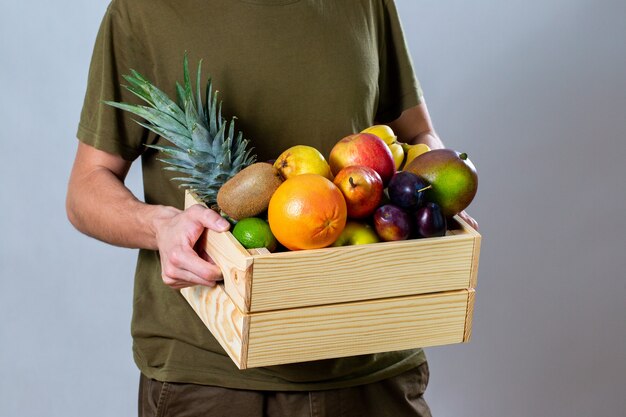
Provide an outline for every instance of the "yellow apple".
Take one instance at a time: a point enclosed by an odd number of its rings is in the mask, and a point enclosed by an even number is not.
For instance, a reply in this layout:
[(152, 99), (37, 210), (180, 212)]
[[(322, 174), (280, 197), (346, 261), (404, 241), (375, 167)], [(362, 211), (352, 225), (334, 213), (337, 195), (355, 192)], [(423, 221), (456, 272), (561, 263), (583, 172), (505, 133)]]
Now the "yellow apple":
[(407, 145), (405, 149), (406, 151), (406, 160), (404, 164), (404, 167), (408, 166), (410, 162), (419, 156), (431, 150), (426, 144), (420, 144), (411, 145)]

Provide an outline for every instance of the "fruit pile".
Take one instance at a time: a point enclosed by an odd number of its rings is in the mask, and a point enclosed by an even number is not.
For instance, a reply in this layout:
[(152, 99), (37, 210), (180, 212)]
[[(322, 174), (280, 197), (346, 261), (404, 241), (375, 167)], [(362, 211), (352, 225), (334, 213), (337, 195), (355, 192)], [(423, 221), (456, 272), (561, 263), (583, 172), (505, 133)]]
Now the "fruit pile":
[(192, 86), (187, 55), (183, 60), (184, 83), (176, 85), (176, 100), (172, 99), (137, 71), (123, 77), (129, 83), (124, 87), (143, 101), (143, 105), (108, 101), (104, 103), (144, 118), (139, 124), (169, 141), (171, 146), (145, 145), (162, 153), (165, 169), (183, 174), (172, 179), (190, 189), (211, 208), (218, 209), (236, 223), (232, 233), (247, 249), (266, 247), (270, 252), (279, 248), (278, 241), (288, 250), (313, 249), (334, 245), (339, 246), (445, 235), (447, 218), (465, 209), (477, 193), (477, 177), (475, 168), (467, 156), (448, 149), (431, 150), (424, 144), (410, 145), (399, 143), (391, 129), (385, 125), (372, 126), (360, 133), (347, 136), (336, 143), (327, 161), (319, 151), (309, 146), (298, 145), (286, 150), (272, 163), (253, 163), (256, 159), (242, 133), (235, 130), (234, 118), (228, 121), (221, 115), (222, 104), (209, 78), (204, 97), (200, 86), (201, 60), (198, 66), (196, 84)]
[(467, 156), (449, 149), (431, 150), (424, 144), (412, 145), (400, 144), (390, 127), (385, 125), (378, 125), (339, 140), (331, 151), (327, 161), (319, 151), (310, 146), (298, 145), (285, 150), (275, 161), (255, 163), (236, 174), (221, 187), (217, 195), (217, 202), (222, 212), (234, 221), (233, 235), (248, 249), (264, 247), (271, 251), (279, 249), (281, 244), (286, 250), (297, 250), (443, 236), (448, 228), (446, 218), (454, 215), (466, 208), (472, 200), (477, 190), (477, 177), (475, 168)]

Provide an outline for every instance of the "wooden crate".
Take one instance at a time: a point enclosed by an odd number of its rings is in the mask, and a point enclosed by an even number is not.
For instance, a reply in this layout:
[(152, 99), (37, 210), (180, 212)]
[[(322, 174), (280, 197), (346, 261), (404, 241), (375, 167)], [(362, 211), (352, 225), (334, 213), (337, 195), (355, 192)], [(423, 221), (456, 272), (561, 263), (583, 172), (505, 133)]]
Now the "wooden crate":
[[(457, 216), (458, 229), (450, 231), (445, 237), (277, 253), (270, 253), (264, 249), (245, 250), (230, 232), (220, 233), (209, 230), (203, 235), (201, 245), (220, 267), (225, 281), (214, 288), (198, 286), (181, 290), (182, 294), (240, 369), (438, 345), (467, 342), (470, 337), (481, 235)], [(184, 207), (200, 203), (188, 192)]]

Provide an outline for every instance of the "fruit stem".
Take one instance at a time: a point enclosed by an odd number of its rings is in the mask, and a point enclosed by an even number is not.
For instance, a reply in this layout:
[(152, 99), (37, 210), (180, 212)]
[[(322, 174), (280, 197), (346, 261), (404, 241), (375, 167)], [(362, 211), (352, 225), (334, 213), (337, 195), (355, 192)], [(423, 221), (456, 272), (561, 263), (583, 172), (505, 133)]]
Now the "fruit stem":
[(461, 153), (459, 156), (460, 159), (465, 160), (469, 157), (468, 156), (467, 153)]
[(418, 192), (422, 192), (429, 189), (432, 189), (432, 185), (428, 185), (428, 186), (418, 190)]
[(356, 188), (356, 183), (355, 185), (354, 181), (352, 177), (349, 177), (349, 181), (350, 185), (354, 188)]

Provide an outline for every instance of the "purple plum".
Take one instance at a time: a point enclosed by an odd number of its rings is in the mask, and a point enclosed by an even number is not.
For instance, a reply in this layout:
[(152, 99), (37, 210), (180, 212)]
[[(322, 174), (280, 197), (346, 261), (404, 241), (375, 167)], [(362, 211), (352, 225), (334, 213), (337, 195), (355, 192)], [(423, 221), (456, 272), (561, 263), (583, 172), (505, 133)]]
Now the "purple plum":
[(391, 204), (387, 204), (378, 208), (374, 214), (374, 223), (376, 231), (380, 238), (385, 241), (390, 241), (405, 240), (409, 238), (412, 230), (412, 224), (411, 217), (406, 211), (401, 208)]
[(411, 172), (405, 171), (400, 171), (393, 176), (388, 186), (388, 191), (391, 202), (396, 205), (406, 210), (413, 211), (417, 209), (422, 203), (425, 191), (430, 188), (430, 184), (421, 177)]
[(446, 219), (439, 205), (430, 202), (425, 204), (417, 210), (414, 216), (416, 228), (417, 237), (437, 237), (444, 236), (447, 228)]

